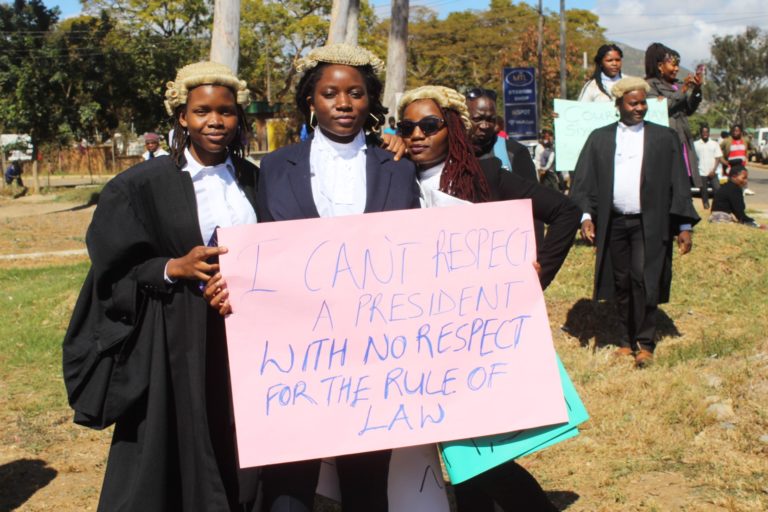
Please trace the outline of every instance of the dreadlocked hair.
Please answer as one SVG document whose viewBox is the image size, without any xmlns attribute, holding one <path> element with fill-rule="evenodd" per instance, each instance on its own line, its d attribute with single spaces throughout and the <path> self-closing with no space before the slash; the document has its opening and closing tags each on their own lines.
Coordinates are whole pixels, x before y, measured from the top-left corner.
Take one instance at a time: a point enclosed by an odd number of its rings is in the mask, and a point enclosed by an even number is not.
<svg viewBox="0 0 768 512">
<path fill-rule="evenodd" d="M 184 151 L 190 144 L 189 136 L 186 128 L 180 124 L 180 118 L 181 114 L 186 107 L 186 103 L 177 107 L 174 113 L 173 135 L 170 144 L 170 155 L 178 167 L 181 167 Z M 238 126 L 235 136 L 232 141 L 227 147 L 229 154 L 234 155 L 241 158 L 245 158 L 245 146 L 247 142 L 247 135 L 249 131 L 244 110 L 240 105 L 236 105 L 238 118 Z"/>
<path fill-rule="evenodd" d="M 467 136 L 464 125 L 459 114 L 451 109 L 443 109 L 444 116 L 448 133 L 448 153 L 445 165 L 440 177 L 440 190 L 457 198 L 475 203 L 490 201 L 489 186 L 478 160 L 475 156 L 473 147 Z"/>
<path fill-rule="evenodd" d="M 369 112 L 364 127 L 364 131 L 374 131 L 385 124 L 388 110 L 382 103 L 383 85 L 371 64 L 361 66 L 349 66 L 357 70 L 361 75 L 365 84 L 369 103 Z M 306 71 L 300 80 L 296 88 L 295 101 L 298 109 L 304 117 L 307 125 L 310 129 L 315 129 L 310 124 L 311 113 L 310 104 L 307 98 L 312 96 L 325 68 L 332 64 L 322 62 L 316 66 Z"/>
</svg>

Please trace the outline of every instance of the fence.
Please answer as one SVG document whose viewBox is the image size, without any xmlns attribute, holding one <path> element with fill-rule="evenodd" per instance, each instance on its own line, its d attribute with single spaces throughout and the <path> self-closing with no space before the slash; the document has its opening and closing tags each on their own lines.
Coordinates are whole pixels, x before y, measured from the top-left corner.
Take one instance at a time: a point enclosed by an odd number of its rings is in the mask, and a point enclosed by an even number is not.
<svg viewBox="0 0 768 512">
<path fill-rule="evenodd" d="M 39 176 L 72 174 L 81 175 L 103 175 L 116 174 L 142 161 L 141 155 L 129 156 L 124 156 L 113 154 L 111 145 L 99 145 L 95 146 L 55 149 L 43 151 L 39 163 Z M 31 175 L 31 162 L 25 162 L 25 174 Z"/>
</svg>

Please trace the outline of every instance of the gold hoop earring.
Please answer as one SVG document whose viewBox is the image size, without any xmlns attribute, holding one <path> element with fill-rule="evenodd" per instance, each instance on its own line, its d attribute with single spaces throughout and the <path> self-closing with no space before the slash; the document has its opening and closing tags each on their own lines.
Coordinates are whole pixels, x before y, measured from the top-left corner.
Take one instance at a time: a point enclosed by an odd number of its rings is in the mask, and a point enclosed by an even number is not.
<svg viewBox="0 0 768 512">
<path fill-rule="evenodd" d="M 316 128 L 317 124 L 317 119 L 316 119 L 314 110 L 311 110 L 309 122 L 309 126 L 313 128 L 313 129 Z"/>
<path fill-rule="evenodd" d="M 369 113 L 369 114 L 374 120 L 374 124 L 371 129 L 377 132 L 381 124 L 380 120 L 372 113 Z"/>
</svg>

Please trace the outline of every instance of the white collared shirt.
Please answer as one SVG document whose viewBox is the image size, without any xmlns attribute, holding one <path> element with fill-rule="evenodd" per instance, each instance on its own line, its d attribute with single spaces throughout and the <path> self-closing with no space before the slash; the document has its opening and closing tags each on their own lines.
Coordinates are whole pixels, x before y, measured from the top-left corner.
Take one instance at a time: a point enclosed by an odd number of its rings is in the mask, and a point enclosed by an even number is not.
<svg viewBox="0 0 768 512">
<path fill-rule="evenodd" d="M 364 213 L 367 197 L 366 180 L 366 148 L 364 132 L 360 132 L 352 142 L 345 144 L 334 142 L 324 135 L 321 130 L 316 129 L 312 140 L 310 150 L 310 167 L 311 185 L 314 202 L 321 217 L 331 217 Z"/>
<path fill-rule="evenodd" d="M 644 131 L 645 123 L 641 122 L 635 125 L 629 126 L 619 121 L 617 128 L 616 141 L 616 150 L 614 158 L 614 171 L 613 204 L 614 209 L 624 214 L 637 214 L 642 212 L 640 198 L 642 164 L 644 153 Z M 691 224 L 680 224 L 679 231 L 688 231 L 692 230 Z M 591 213 L 584 212 L 580 221 L 591 220 Z"/>
<path fill-rule="evenodd" d="M 644 142 L 644 122 L 629 126 L 619 121 L 616 134 L 616 151 L 614 161 L 613 208 L 623 214 L 637 214 L 641 212 L 640 192 Z"/>
<path fill-rule="evenodd" d="M 425 202 L 425 198 L 428 197 L 427 191 L 432 190 L 439 191 L 440 185 L 440 180 L 443 169 L 444 169 L 445 161 L 423 171 L 419 171 L 417 174 L 418 183 L 420 190 L 420 201 L 422 208 L 430 206 Z"/>
<path fill-rule="evenodd" d="M 620 71 L 617 75 L 613 77 L 609 77 L 609 76 L 602 72 L 600 74 L 600 79 L 604 88 L 611 96 L 613 99 L 612 93 L 612 89 L 616 82 L 623 78 Z"/>
<path fill-rule="evenodd" d="M 189 173 L 192 179 L 196 197 L 198 218 L 203 243 L 208 244 L 216 227 L 227 227 L 236 225 L 257 223 L 257 219 L 254 209 L 237 183 L 234 175 L 235 171 L 230 156 L 223 163 L 213 166 L 204 166 L 195 159 L 189 150 L 185 149 L 184 154 L 186 161 L 182 171 Z"/>
<path fill-rule="evenodd" d="M 710 172 L 717 169 L 719 175 L 720 166 L 719 160 L 723 155 L 719 144 L 712 139 L 708 139 L 706 142 L 701 139 L 699 139 L 694 142 L 694 149 L 698 158 L 698 171 L 701 176 L 708 176 Z"/>
</svg>

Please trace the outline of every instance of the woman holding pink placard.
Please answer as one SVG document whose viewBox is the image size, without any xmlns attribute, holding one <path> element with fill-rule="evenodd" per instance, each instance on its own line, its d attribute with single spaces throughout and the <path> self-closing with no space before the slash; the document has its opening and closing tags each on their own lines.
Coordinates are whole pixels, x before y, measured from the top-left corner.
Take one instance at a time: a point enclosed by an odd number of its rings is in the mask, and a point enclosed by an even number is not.
<svg viewBox="0 0 768 512">
<path fill-rule="evenodd" d="M 262 160 L 258 188 L 260 222 L 341 216 L 419 207 L 414 164 L 407 160 L 397 160 L 397 155 L 380 147 L 382 143 L 374 132 L 385 123 L 386 108 L 380 103 L 383 87 L 376 73 L 383 69 L 383 62 L 372 53 L 356 46 L 337 44 L 312 50 L 298 62 L 297 70 L 303 74 L 297 86 L 296 105 L 314 131 L 311 139 L 274 151 Z M 343 512 L 388 512 L 387 484 L 390 450 L 336 457 Z M 320 460 L 309 460 L 263 467 L 264 510 L 271 512 L 311 511 L 321 465 Z M 226 286 L 218 274 L 205 291 L 210 304 L 225 315 L 229 310 Z M 396 137 L 389 146 L 394 149 L 401 140 Z"/>
<path fill-rule="evenodd" d="M 533 217 L 550 225 L 536 264 L 542 286 L 546 287 L 555 276 L 570 249 L 580 217 L 580 211 L 568 198 L 539 184 L 502 170 L 500 161 L 495 158 L 477 160 L 467 134 L 471 126 L 464 96 L 452 89 L 438 86 L 424 86 L 405 93 L 399 104 L 399 132 L 404 139 L 411 159 L 417 164 L 423 206 L 429 207 L 452 204 L 459 200 L 475 203 L 500 200 L 532 199 Z M 493 512 L 495 501 L 505 510 L 550 511 L 556 510 L 536 480 L 523 468 L 512 460 L 455 486 L 456 501 L 459 512 Z"/>
</svg>

